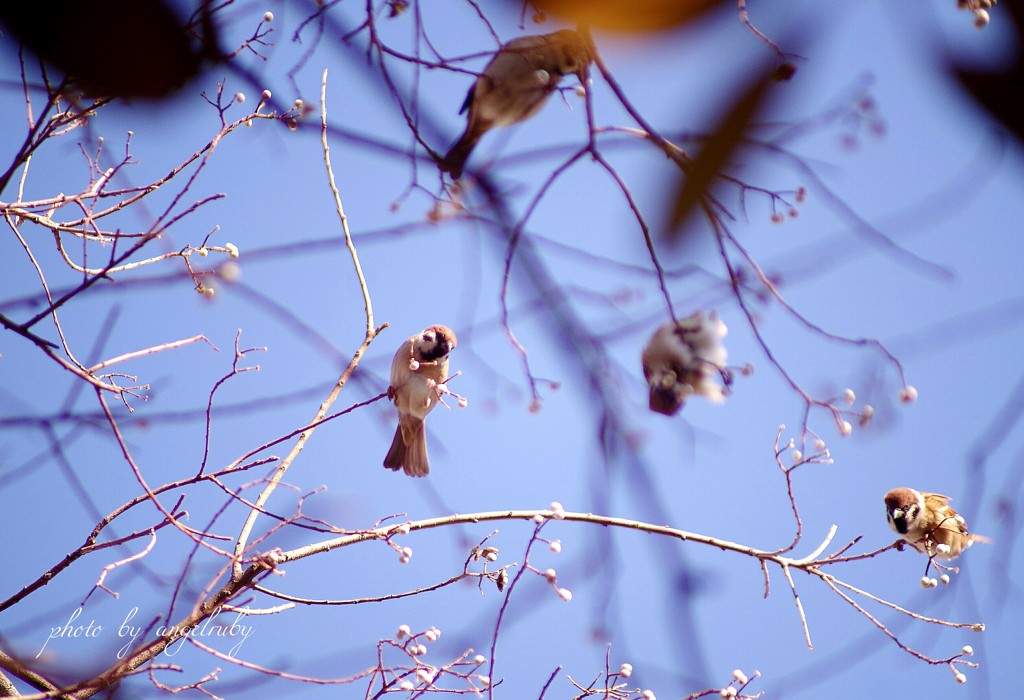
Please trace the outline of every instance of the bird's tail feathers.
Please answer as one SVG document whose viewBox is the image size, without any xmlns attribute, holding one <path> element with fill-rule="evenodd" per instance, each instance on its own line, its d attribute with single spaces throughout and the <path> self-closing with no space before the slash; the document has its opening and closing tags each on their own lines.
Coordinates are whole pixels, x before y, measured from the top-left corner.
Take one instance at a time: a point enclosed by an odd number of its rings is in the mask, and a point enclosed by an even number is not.
<svg viewBox="0 0 1024 700">
<path fill-rule="evenodd" d="M 472 134 L 467 130 L 451 148 L 441 161 L 440 167 L 442 171 L 450 174 L 453 179 L 457 180 L 461 177 L 465 163 L 479 139 L 479 136 Z"/>
<path fill-rule="evenodd" d="M 429 463 L 424 423 L 420 420 L 406 436 L 404 468 L 406 475 L 413 477 L 425 477 L 429 472 Z"/>
<path fill-rule="evenodd" d="M 392 443 L 382 465 L 386 468 L 396 470 L 403 468 L 406 460 L 406 446 L 401 431 L 400 425 L 396 430 L 396 432 Z"/>
</svg>

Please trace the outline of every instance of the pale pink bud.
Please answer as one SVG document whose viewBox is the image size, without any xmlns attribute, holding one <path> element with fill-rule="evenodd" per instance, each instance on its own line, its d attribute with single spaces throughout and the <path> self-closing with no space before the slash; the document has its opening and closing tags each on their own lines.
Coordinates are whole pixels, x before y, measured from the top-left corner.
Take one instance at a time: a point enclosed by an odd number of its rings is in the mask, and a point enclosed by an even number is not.
<svg viewBox="0 0 1024 700">
<path fill-rule="evenodd" d="M 464 397 L 460 397 L 457 403 L 458 407 L 461 408 L 466 408 L 468 405 L 468 400 Z"/>
<path fill-rule="evenodd" d="M 485 675 L 479 675 L 478 678 L 482 686 L 486 688 L 490 686 L 490 678 Z"/>
<path fill-rule="evenodd" d="M 550 582 L 553 583 L 557 580 L 557 574 L 555 569 L 549 567 L 544 573 L 545 578 Z"/>
<path fill-rule="evenodd" d="M 721 689 L 719 692 L 720 697 L 725 698 L 735 698 L 737 694 L 736 688 L 731 685 Z"/>
<path fill-rule="evenodd" d="M 411 547 L 405 546 L 407 547 L 402 548 L 401 554 L 407 558 L 411 558 L 413 551 Z"/>
<path fill-rule="evenodd" d="M 545 520 L 544 516 L 540 514 L 536 514 L 533 518 L 533 522 L 538 525 L 543 523 Z"/>
<path fill-rule="evenodd" d="M 799 450 L 794 449 L 791 454 L 792 462 L 795 464 L 800 463 L 803 459 L 803 453 Z"/>
<path fill-rule="evenodd" d="M 428 642 L 434 642 L 437 640 L 438 636 L 433 630 L 427 630 L 424 635 Z"/>
<path fill-rule="evenodd" d="M 549 550 L 553 553 L 557 554 L 561 552 L 562 546 L 560 540 L 555 540 L 549 543 Z"/>
<path fill-rule="evenodd" d="M 629 678 L 633 672 L 633 668 L 631 664 L 627 663 L 623 663 L 620 667 L 619 671 L 619 675 L 624 678 Z"/>
<path fill-rule="evenodd" d="M 826 443 L 820 438 L 815 441 L 814 445 L 817 452 L 823 452 L 826 448 Z"/>
<path fill-rule="evenodd" d="M 975 27 L 979 28 L 983 28 L 989 23 L 990 19 L 989 13 L 985 10 L 980 8 L 974 11 L 975 16 L 974 23 Z M 957 681 L 960 682 L 967 682 L 965 677 L 964 681 Z"/>
<path fill-rule="evenodd" d="M 950 581 L 950 577 L 949 575 L 944 573 L 940 577 L 940 582 L 945 585 L 948 585 Z"/>
<path fill-rule="evenodd" d="M 226 261 L 220 268 L 219 275 L 222 280 L 228 283 L 233 283 L 237 282 L 241 279 L 242 271 L 240 266 L 232 261 Z"/>
<path fill-rule="evenodd" d="M 408 624 L 403 624 L 399 626 L 396 636 L 398 640 L 411 636 L 411 630 Z"/>
<path fill-rule="evenodd" d="M 853 404 L 856 398 L 855 394 L 853 390 L 847 387 L 844 392 L 843 397 L 845 401 L 849 404 Z"/>
<path fill-rule="evenodd" d="M 268 89 L 264 89 L 261 94 L 261 98 L 263 101 L 267 101 L 271 99 L 272 95 L 271 91 Z"/>
<path fill-rule="evenodd" d="M 482 655 L 478 654 L 473 658 L 473 662 L 476 664 L 481 665 L 487 662 L 487 658 Z"/>
<path fill-rule="evenodd" d="M 263 22 L 268 23 L 269 23 L 273 22 L 274 18 L 274 16 L 272 12 L 268 11 L 264 13 L 263 18 Z"/>
<path fill-rule="evenodd" d="M 420 363 L 414 359 L 410 359 L 409 364 L 409 370 L 415 372 L 420 368 Z"/>
<path fill-rule="evenodd" d="M 564 519 L 565 515 L 564 508 L 560 502 L 555 501 L 550 504 L 549 508 L 552 512 L 552 517 L 559 520 Z"/>
<path fill-rule="evenodd" d="M 741 685 L 746 685 L 748 682 L 748 678 L 742 670 L 738 669 L 733 671 L 732 675 L 735 681 Z"/>
<path fill-rule="evenodd" d="M 408 535 L 411 530 L 411 524 L 407 522 L 399 526 L 396 532 L 400 535 Z"/>
<path fill-rule="evenodd" d="M 404 691 L 410 691 L 414 690 L 415 686 L 411 681 L 407 679 L 403 679 L 400 684 L 400 689 Z"/>
<path fill-rule="evenodd" d="M 558 595 L 562 600 L 567 602 L 572 600 L 572 593 L 569 589 L 563 588 L 558 588 L 557 591 Z"/>
<path fill-rule="evenodd" d="M 967 655 L 973 655 L 974 653 L 973 647 L 969 645 L 966 645 L 962 647 L 961 653 Z"/>
<path fill-rule="evenodd" d="M 781 223 L 784 219 L 783 215 L 778 212 L 773 212 L 771 216 L 771 221 L 774 223 Z"/>
<path fill-rule="evenodd" d="M 918 391 L 913 385 L 906 385 L 901 391 L 899 395 L 900 401 L 904 403 L 911 403 L 916 401 L 918 397 Z"/>
<path fill-rule="evenodd" d="M 967 681 L 967 676 L 960 672 L 955 672 L 954 677 L 958 684 L 965 684 Z"/>
<path fill-rule="evenodd" d="M 649 690 L 644 690 L 641 696 L 642 700 L 656 700 L 656 697 L 653 691 Z"/>
<path fill-rule="evenodd" d="M 432 683 L 437 673 L 432 669 L 426 668 L 421 668 L 416 671 L 416 674 L 420 681 L 428 685 Z"/>
<path fill-rule="evenodd" d="M 237 92 L 234 97 L 235 101 L 239 104 L 243 104 L 247 98 L 243 92 Z"/>
<path fill-rule="evenodd" d="M 845 437 L 852 433 L 852 426 L 850 422 L 845 420 L 841 420 L 839 424 L 839 430 L 841 435 Z"/>
</svg>

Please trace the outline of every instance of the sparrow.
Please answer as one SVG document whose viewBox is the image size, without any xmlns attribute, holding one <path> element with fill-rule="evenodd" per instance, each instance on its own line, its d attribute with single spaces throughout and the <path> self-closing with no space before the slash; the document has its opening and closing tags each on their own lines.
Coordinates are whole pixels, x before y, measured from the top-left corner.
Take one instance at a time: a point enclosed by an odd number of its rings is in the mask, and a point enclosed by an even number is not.
<svg viewBox="0 0 1024 700">
<path fill-rule="evenodd" d="M 652 411 L 671 416 L 678 412 L 690 395 L 703 395 L 716 403 L 724 400 L 726 389 L 715 381 L 716 377 L 726 377 L 725 368 L 727 353 L 721 340 L 727 333 L 727 329 L 714 310 L 706 315 L 700 310 L 681 320 L 666 322 L 655 332 L 642 352 L 642 363 L 644 375 L 649 385 L 649 406 Z"/>
<path fill-rule="evenodd" d="M 586 85 L 593 54 L 589 41 L 575 31 L 567 29 L 548 34 L 520 37 L 511 40 L 500 48 L 470 89 L 459 113 L 468 112 L 467 125 L 462 135 L 452 146 L 440 163 L 441 171 L 450 173 L 454 180 L 461 177 L 465 161 L 483 134 L 492 128 L 508 126 L 528 119 L 540 110 L 565 76 L 574 72 L 582 84 Z"/>
<path fill-rule="evenodd" d="M 408 476 L 422 477 L 430 473 L 424 422 L 427 416 L 438 403 L 443 389 L 440 385 L 448 379 L 449 354 L 457 345 L 456 333 L 444 325 L 433 325 L 406 340 L 397 350 L 392 363 L 388 396 L 394 403 L 398 413 L 399 421 L 392 444 L 383 462 L 384 467 L 394 470 L 403 469 Z"/>
<path fill-rule="evenodd" d="M 969 533 L 964 519 L 949 504 L 950 497 L 903 487 L 891 490 L 884 497 L 888 521 L 893 530 L 919 552 L 946 560 L 955 558 L 977 541 L 988 542 L 987 538 Z"/>
</svg>

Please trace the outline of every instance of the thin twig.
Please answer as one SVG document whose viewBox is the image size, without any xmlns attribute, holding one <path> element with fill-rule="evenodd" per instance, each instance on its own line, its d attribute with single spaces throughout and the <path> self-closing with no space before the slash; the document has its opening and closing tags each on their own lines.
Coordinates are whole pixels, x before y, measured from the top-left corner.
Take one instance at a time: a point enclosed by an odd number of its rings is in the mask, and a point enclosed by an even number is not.
<svg viewBox="0 0 1024 700">
<path fill-rule="evenodd" d="M 335 201 L 336 209 L 342 228 L 346 245 L 350 253 L 363 297 L 366 316 L 366 333 L 368 337 L 375 333 L 371 297 L 362 270 L 356 249 L 352 240 L 347 218 L 336 182 L 330 158 L 330 149 L 327 136 L 327 118 L 326 95 L 327 78 L 328 72 L 325 67 L 322 78 L 321 93 L 321 139 L 329 184 Z"/>
<path fill-rule="evenodd" d="M 329 147 L 324 130 L 322 141 L 329 182 L 336 202 L 347 246 L 350 252 L 363 295 L 367 321 L 365 337 L 327 397 L 320 405 L 309 427 L 302 431 L 289 453 L 280 463 L 257 498 L 254 506 L 249 512 L 238 536 L 234 550 L 234 577 L 238 577 L 243 574 L 242 561 L 253 528 L 260 512 L 314 432 L 315 428 L 325 417 L 358 365 L 362 357 L 376 336 L 387 324 L 377 328 L 373 327 L 372 305 L 368 288 L 362 273 L 355 247 L 351 237 L 338 190 L 335 183 L 329 157 Z M 326 130 L 326 88 L 327 70 L 323 75 L 321 90 L 322 123 Z"/>
</svg>

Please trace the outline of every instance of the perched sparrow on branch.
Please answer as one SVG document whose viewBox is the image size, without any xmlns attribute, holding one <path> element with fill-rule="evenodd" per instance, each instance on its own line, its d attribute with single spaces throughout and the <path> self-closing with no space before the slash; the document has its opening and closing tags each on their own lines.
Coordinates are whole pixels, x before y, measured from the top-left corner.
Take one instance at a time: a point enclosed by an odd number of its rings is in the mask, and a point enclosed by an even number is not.
<svg viewBox="0 0 1024 700">
<path fill-rule="evenodd" d="M 650 339 L 642 354 L 643 371 L 649 385 L 651 411 L 673 416 L 684 404 L 688 396 L 693 394 L 704 395 L 714 402 L 722 402 L 727 390 L 715 381 L 716 377 L 725 377 L 726 350 L 721 340 L 727 333 L 727 329 L 714 310 L 706 316 L 698 311 L 677 322 L 670 321 L 661 326 Z"/>
<path fill-rule="evenodd" d="M 440 400 L 441 384 L 448 379 L 449 354 L 456 346 L 458 340 L 452 330 L 442 325 L 433 325 L 406 340 L 396 352 L 392 364 L 388 394 L 395 404 L 399 417 L 399 424 L 389 451 L 382 465 L 393 470 L 403 469 L 407 475 L 415 477 L 425 476 L 430 473 L 425 432 L 425 418 Z"/>
<path fill-rule="evenodd" d="M 592 55 L 588 41 L 574 30 L 561 30 L 550 34 L 520 37 L 510 41 L 499 50 L 470 89 L 460 110 L 460 114 L 468 110 L 468 121 L 465 131 L 441 162 L 441 169 L 457 180 L 461 175 L 465 161 L 482 135 L 492 128 L 508 126 L 528 119 L 540 110 L 566 74 L 575 73 L 584 86 L 587 82 Z"/>
<path fill-rule="evenodd" d="M 918 551 L 933 557 L 949 560 L 955 558 L 976 541 L 987 542 L 987 538 L 969 533 L 964 519 L 949 504 L 949 497 L 933 493 L 923 492 L 904 487 L 891 490 L 884 497 L 889 524 L 901 537 Z"/>
</svg>

